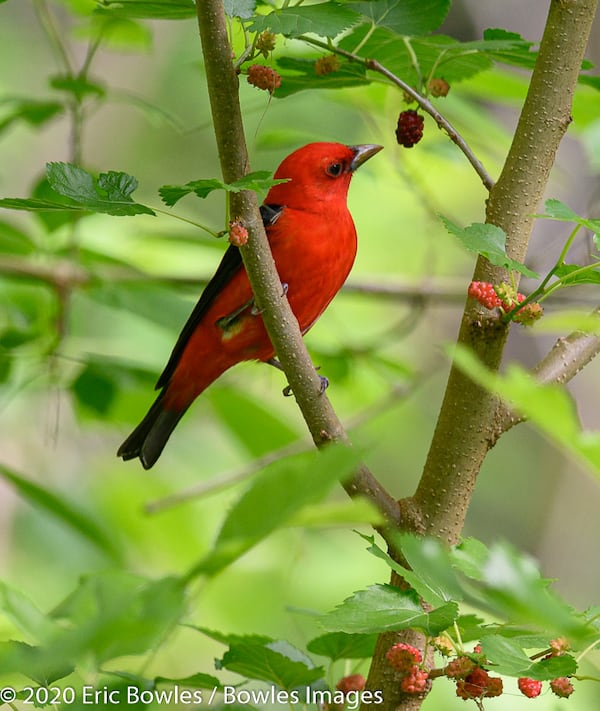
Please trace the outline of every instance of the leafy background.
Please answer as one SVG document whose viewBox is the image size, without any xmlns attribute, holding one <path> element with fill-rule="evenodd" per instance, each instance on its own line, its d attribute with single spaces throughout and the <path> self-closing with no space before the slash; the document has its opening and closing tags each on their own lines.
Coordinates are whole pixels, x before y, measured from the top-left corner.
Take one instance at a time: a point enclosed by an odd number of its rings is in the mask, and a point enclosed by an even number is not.
<svg viewBox="0 0 600 711">
<path fill-rule="evenodd" d="M 151 607 L 152 598 L 177 611 L 184 602 L 168 579 L 205 561 L 223 518 L 244 489 L 243 483 L 149 515 L 147 505 L 225 474 L 251 473 L 255 458 L 304 438 L 304 429 L 293 403 L 281 397 L 282 375 L 253 363 L 237 367 L 206 393 L 181 424 L 159 465 L 149 473 L 115 459 L 115 450 L 150 402 L 152 386 L 198 293 L 197 280 L 210 276 L 225 245 L 167 217 L 87 216 L 78 224 L 76 248 L 60 214 L 33 216 L 3 211 L 0 217 L 0 453 L 0 568 L 5 584 L 0 639 L 23 639 L 23 625 L 37 619 L 18 590 L 43 612 L 59 604 L 84 575 L 105 570 L 107 590 L 121 589 L 126 612 L 128 591 L 150 578 L 162 578 L 148 592 L 148 604 L 127 628 L 123 617 L 123 655 L 137 653 L 127 642 L 141 637 L 135 622 L 151 615 L 156 624 L 146 634 L 159 638 L 172 621 Z M 337 91 L 303 91 L 271 100 L 242 81 L 242 94 L 253 169 L 272 170 L 290 150 L 311 140 L 381 143 L 386 149 L 355 176 L 349 201 L 360 235 L 360 252 L 349 284 L 400 285 L 402 296 L 390 300 L 346 289 L 307 338 L 312 354 L 331 381 L 330 396 L 372 469 L 398 496 L 410 493 L 418 479 L 449 366 L 440 346 L 454 338 L 473 261 L 438 221 L 439 213 L 462 225 L 483 220 L 484 190 L 463 158 L 429 120 L 423 142 L 410 152 L 396 147 L 393 132 L 402 101 L 399 93 L 376 83 Z M 136 200 L 159 208 L 158 187 L 219 176 L 195 22 L 147 22 L 128 19 L 114 27 L 109 50 L 97 53 L 87 85 L 77 86 L 99 104 L 84 124 L 83 151 L 86 166 L 95 171 L 122 170 L 139 178 Z M 209 582 L 195 585 L 189 602 L 191 624 L 232 634 L 259 633 L 303 645 L 322 630 L 307 611 L 327 612 L 356 590 L 387 580 L 388 570 L 351 530 L 365 515 L 346 510 L 344 495 L 332 489 L 330 512 L 313 511 L 313 526 L 280 530 Z M 596 603 L 600 577 L 597 560 L 599 493 L 585 469 L 526 424 L 504 436 L 485 463 L 464 532 L 489 543 L 503 539 L 539 558 L 545 576 L 558 578 L 557 587 L 578 608 Z M 42 177 L 44 164 L 68 159 L 70 126 L 58 110 L 65 90 L 30 3 L 9 0 L 0 7 L 0 195 L 27 196 Z M 456 83 L 442 105 L 493 174 L 498 173 L 527 83 L 520 72 L 488 69 Z M 581 87 L 574 107 L 574 126 L 562 147 L 549 197 L 561 198 L 580 214 L 594 214 L 600 164 L 600 97 L 592 87 Z M 464 40 L 481 38 L 484 28 L 499 27 L 539 41 L 547 3 L 455 3 L 443 31 Z M 212 659 L 223 655 L 223 644 L 191 627 L 180 627 L 143 667 L 144 675 L 178 678 L 212 670 Z M 65 305 L 53 287 L 29 276 L 7 277 L 6 265 L 17 256 L 39 266 L 77 255 L 73 261 L 95 277 L 74 290 Z M 571 384 L 585 428 L 598 429 L 599 363 L 594 363 Z M 85 0 L 56 3 L 78 60 L 82 60 L 91 22 Z M 527 265 L 541 272 L 565 239 L 564 225 L 542 222 L 537 228 Z M 508 354 L 527 365 L 535 363 L 558 335 L 513 328 Z M 190 196 L 177 205 L 177 213 L 221 230 L 223 226 L 223 194 L 214 193 L 201 202 Z M 435 684 L 430 703 L 463 709 L 449 685 Z M 597 690 L 581 684 L 570 708 L 597 709 Z M 70 616 L 85 602 L 85 584 L 76 599 L 60 606 Z M 285 69 L 288 40 L 274 58 Z M 0 669 L 1 682 L 16 680 L 13 669 Z M 98 640 L 96 659 L 113 659 Z M 555 708 L 548 696 L 537 701 L 538 708 Z M 511 709 L 531 703 L 515 694 Z M 591 39 L 592 56 L 600 43 Z"/>
</svg>

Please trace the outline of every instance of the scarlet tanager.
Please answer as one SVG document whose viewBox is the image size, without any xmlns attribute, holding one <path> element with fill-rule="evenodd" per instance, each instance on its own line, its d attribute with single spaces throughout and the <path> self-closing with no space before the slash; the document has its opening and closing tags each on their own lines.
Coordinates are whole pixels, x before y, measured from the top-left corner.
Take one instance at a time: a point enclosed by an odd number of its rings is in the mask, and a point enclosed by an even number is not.
<svg viewBox="0 0 600 711">
<path fill-rule="evenodd" d="M 347 207 L 347 193 L 353 172 L 383 147 L 376 145 L 346 145 L 322 142 L 304 146 L 285 158 L 273 177 L 288 180 L 271 188 L 260 209 L 278 274 L 303 334 L 314 324 L 343 285 L 354 262 L 357 246 L 355 226 Z M 275 354 L 259 312 L 254 306 L 252 290 L 237 246 L 230 245 L 215 274 L 207 285 L 178 338 L 169 360 L 156 386 L 160 393 L 144 418 L 117 451 L 125 461 L 138 456 L 145 470 L 153 466 L 178 422 L 192 403 L 208 386 L 233 365 L 245 360 L 272 361 Z"/>
</svg>

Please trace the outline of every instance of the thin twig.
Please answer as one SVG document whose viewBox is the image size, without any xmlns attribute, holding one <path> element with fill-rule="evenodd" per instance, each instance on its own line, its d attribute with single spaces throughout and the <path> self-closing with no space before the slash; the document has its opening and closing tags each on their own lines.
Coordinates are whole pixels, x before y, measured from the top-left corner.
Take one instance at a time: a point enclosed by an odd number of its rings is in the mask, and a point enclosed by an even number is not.
<svg viewBox="0 0 600 711">
<path fill-rule="evenodd" d="M 350 61 L 357 62 L 387 78 L 391 82 L 400 88 L 414 99 L 420 107 L 434 119 L 440 128 L 446 132 L 449 137 L 463 153 L 474 169 L 488 192 L 494 186 L 494 182 L 465 140 L 456 129 L 435 107 L 432 103 L 412 87 L 376 60 L 361 57 L 356 54 L 305 35 L 300 35 L 298 39 L 310 44 L 330 51 L 344 57 Z"/>
</svg>

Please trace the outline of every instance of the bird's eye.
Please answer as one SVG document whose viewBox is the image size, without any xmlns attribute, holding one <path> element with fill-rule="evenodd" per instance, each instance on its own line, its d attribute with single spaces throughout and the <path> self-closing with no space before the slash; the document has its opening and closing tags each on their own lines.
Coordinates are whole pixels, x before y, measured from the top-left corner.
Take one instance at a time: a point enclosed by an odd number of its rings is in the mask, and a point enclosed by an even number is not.
<svg viewBox="0 0 600 711">
<path fill-rule="evenodd" d="M 326 171 L 330 176 L 335 177 L 339 177 L 342 172 L 343 168 L 342 164 L 338 162 L 331 164 L 327 166 Z"/>
</svg>

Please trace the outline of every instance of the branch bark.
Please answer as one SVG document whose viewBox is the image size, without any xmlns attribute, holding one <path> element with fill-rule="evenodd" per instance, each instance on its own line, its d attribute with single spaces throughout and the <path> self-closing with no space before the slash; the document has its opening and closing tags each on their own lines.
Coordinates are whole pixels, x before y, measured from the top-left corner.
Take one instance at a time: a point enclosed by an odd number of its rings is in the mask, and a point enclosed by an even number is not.
<svg viewBox="0 0 600 711">
<path fill-rule="evenodd" d="M 511 257 L 522 261 L 526 253 L 535 211 L 543 195 L 559 144 L 569 124 L 572 99 L 596 8 L 597 0 L 553 0 L 528 93 L 508 156 L 500 177 L 491 191 L 487 209 L 486 222 L 502 227 L 508 236 L 507 250 Z M 475 384 L 465 375 L 453 366 L 424 471 L 413 499 L 402 504 L 410 515 L 411 529 L 441 537 L 450 543 L 456 542 L 460 534 L 477 475 L 488 451 L 495 440 L 497 407 L 495 397 Z M 470 300 L 466 306 L 458 338 L 459 343 L 470 347 L 488 368 L 497 370 L 501 361 L 508 329 L 492 317 L 478 304 Z M 508 278 L 507 272 L 479 258 L 473 279 L 497 284 Z"/>
<path fill-rule="evenodd" d="M 348 438 L 326 395 L 321 393 L 321 383 L 304 344 L 297 321 L 282 290 L 261 219 L 255 193 L 244 191 L 230 195 L 230 214 L 243 223 L 249 231 L 249 243 L 240 249 L 242 258 L 268 333 L 314 442 L 319 447 L 333 441 L 349 443 Z M 238 92 L 238 79 L 227 34 L 226 20 L 222 0 L 204 0 L 196 5 L 212 114 L 223 177 L 226 182 L 234 182 L 250 170 Z M 344 485 L 350 496 L 362 495 L 374 503 L 390 524 L 399 524 L 399 508 L 397 502 L 381 486 L 366 466 L 362 465 Z"/>
</svg>

